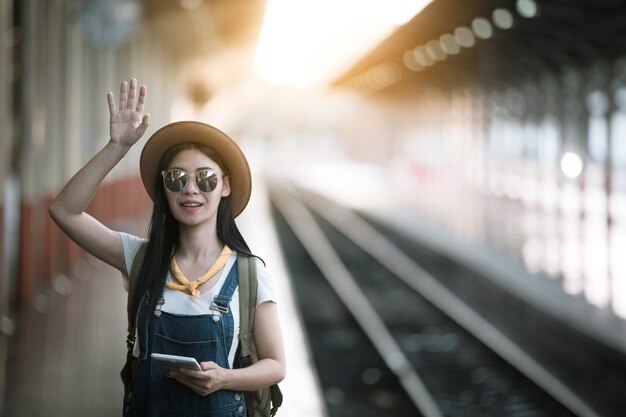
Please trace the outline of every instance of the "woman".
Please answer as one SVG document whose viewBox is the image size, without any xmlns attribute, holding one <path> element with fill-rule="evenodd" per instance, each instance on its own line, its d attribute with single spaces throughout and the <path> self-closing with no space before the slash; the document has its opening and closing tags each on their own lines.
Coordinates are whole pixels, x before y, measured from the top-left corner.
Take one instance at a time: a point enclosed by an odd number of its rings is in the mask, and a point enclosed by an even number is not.
<svg viewBox="0 0 626 417">
<path fill-rule="evenodd" d="M 254 325 L 254 340 L 260 360 L 247 368 L 237 369 L 235 360 L 239 329 L 236 256 L 253 256 L 233 220 L 247 205 L 251 188 L 250 171 L 244 155 L 232 139 L 213 127 L 197 122 L 177 122 L 161 128 L 147 142 L 141 154 L 140 169 L 144 185 L 154 204 L 148 240 L 109 229 L 84 211 L 102 180 L 142 136 L 149 124 L 149 115 L 144 113 L 147 89 L 132 79 L 121 84 L 118 109 L 111 92 L 107 94 L 110 116 L 110 141 L 68 182 L 50 207 L 51 216 L 70 238 L 91 254 L 121 271 L 127 283 L 132 262 L 140 246 L 147 245 L 138 278 L 138 288 L 146 295 L 138 312 L 137 333 L 134 352 L 139 364 L 127 415 L 245 416 L 246 408 L 242 391 L 251 391 L 280 382 L 285 376 L 285 359 L 276 305 L 267 274 L 262 263 L 257 263 L 259 287 Z M 201 370 L 179 369 L 165 374 L 150 357 L 153 352 L 195 357 L 200 362 Z"/>
</svg>

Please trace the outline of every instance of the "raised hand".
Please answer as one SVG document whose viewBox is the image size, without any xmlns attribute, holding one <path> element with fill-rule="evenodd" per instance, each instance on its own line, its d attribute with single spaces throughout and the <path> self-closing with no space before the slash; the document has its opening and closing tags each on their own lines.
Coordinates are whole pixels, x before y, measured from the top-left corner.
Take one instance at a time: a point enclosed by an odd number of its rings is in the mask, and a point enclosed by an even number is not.
<svg viewBox="0 0 626 417">
<path fill-rule="evenodd" d="M 137 98 L 137 80 L 132 78 L 129 83 L 123 81 L 120 86 L 119 109 L 115 106 L 113 94 L 111 92 L 107 93 L 107 99 L 110 112 L 110 140 L 123 146 L 130 147 L 139 140 L 146 130 L 149 124 L 149 114 L 143 114 L 147 93 L 147 87 L 142 85 L 139 89 Z"/>
</svg>

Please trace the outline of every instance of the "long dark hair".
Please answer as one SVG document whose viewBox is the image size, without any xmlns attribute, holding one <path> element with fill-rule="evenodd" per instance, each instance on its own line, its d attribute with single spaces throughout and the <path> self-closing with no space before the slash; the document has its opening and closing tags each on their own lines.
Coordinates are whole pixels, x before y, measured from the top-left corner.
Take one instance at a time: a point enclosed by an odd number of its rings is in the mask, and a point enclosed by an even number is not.
<svg viewBox="0 0 626 417">
<path fill-rule="evenodd" d="M 138 277 L 137 290 L 143 295 L 148 289 L 151 294 L 157 294 L 163 288 L 171 260 L 179 243 L 179 223 L 172 215 L 167 202 L 160 174 L 156 179 L 153 209 L 149 227 L 147 247 Z M 230 196 L 221 197 L 217 213 L 217 233 L 220 240 L 239 254 L 246 256 L 256 256 L 251 253 L 248 245 L 237 227 L 232 213 Z M 159 172 L 167 166 L 177 153 L 187 149 L 195 149 L 205 154 L 219 165 L 225 175 L 229 175 L 226 164 L 218 153 L 208 146 L 191 142 L 185 142 L 172 147 L 163 155 L 159 164 Z M 150 296 L 150 312 L 155 308 L 158 296 Z"/>
</svg>

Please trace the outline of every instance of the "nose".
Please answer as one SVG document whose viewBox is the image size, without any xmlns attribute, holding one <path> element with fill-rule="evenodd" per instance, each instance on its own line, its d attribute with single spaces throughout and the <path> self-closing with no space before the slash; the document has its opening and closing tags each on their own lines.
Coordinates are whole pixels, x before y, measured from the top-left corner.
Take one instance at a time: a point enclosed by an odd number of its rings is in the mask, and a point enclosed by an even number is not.
<svg viewBox="0 0 626 417">
<path fill-rule="evenodd" d="M 199 190 L 196 183 L 196 179 L 195 176 L 190 176 L 183 190 L 183 194 L 198 194 Z"/>
</svg>

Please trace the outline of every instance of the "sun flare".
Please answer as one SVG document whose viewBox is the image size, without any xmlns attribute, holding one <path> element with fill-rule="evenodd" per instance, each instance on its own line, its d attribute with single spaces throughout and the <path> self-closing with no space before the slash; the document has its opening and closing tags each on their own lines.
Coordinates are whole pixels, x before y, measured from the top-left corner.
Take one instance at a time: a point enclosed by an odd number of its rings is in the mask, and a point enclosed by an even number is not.
<svg viewBox="0 0 626 417">
<path fill-rule="evenodd" d="M 263 79 L 275 83 L 303 87 L 330 80 L 383 39 L 399 26 L 407 22 L 428 4 L 430 0 L 413 1 L 407 0 L 392 0 L 385 2 L 374 0 L 268 0 L 263 24 L 256 51 L 256 68 Z"/>
</svg>

